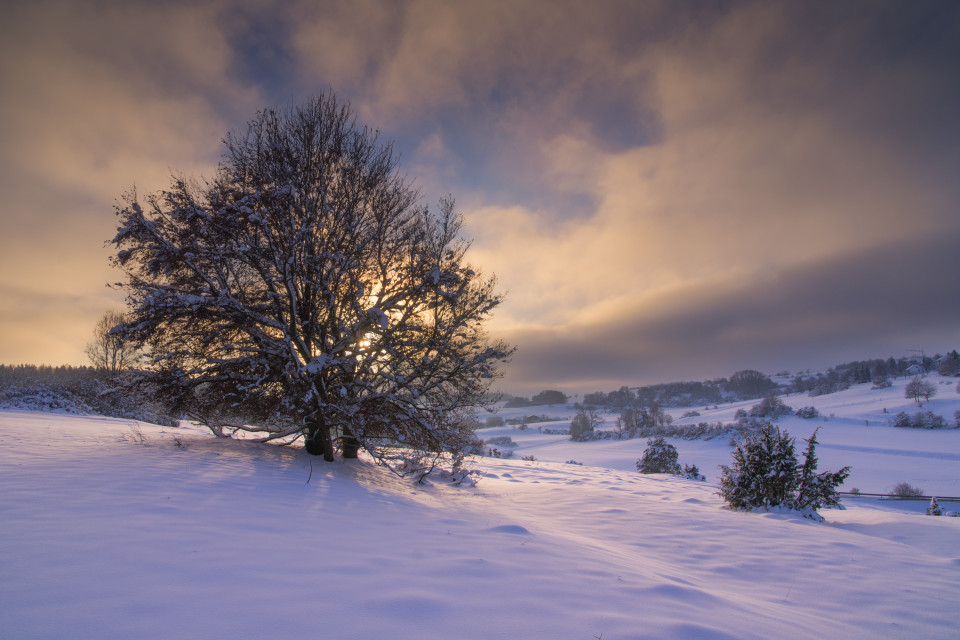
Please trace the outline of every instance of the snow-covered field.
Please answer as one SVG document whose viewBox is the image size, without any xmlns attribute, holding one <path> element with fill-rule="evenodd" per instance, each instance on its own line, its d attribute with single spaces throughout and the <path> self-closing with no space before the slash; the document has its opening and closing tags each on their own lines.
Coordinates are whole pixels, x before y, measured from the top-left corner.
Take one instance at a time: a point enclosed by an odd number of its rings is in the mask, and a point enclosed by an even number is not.
<svg viewBox="0 0 960 640">
<path fill-rule="evenodd" d="M 865 493 L 888 493 L 898 482 L 907 482 L 931 495 L 960 496 L 960 429 L 933 430 L 896 428 L 889 425 L 898 412 L 928 411 L 944 417 L 949 426 L 955 425 L 954 413 L 960 409 L 960 395 L 956 391 L 957 379 L 932 375 L 927 378 L 937 389 L 937 394 L 920 405 L 904 397 L 904 388 L 909 380 L 901 377 L 888 389 L 871 389 L 869 382 L 841 392 L 815 397 L 804 395 L 785 395 L 780 398 L 794 409 L 813 406 L 820 412 L 821 418 L 806 419 L 790 416 L 779 419 L 776 423 L 797 439 L 797 451 L 801 455 L 806 439 L 821 425 L 817 452 L 821 470 L 834 470 L 846 465 L 852 465 L 852 473 L 841 489 L 846 492 L 855 487 Z M 558 420 L 531 424 L 523 431 L 511 426 L 481 429 L 477 432 L 484 441 L 497 436 L 508 436 L 519 446 L 498 448 L 504 451 L 512 450 L 514 459 L 532 455 L 538 460 L 564 462 L 571 459 L 590 465 L 632 471 L 646 446 L 647 439 L 597 441 L 582 443 L 571 442 L 568 436 L 540 434 L 537 428 L 566 429 L 576 412 L 570 404 L 500 410 L 496 415 L 507 420 L 533 415 L 544 415 Z M 667 439 L 678 449 L 681 464 L 694 464 L 715 483 L 719 464 L 731 464 L 729 436 L 708 440 Z M 739 409 L 749 410 L 758 400 L 719 405 L 716 409 L 694 407 L 701 416 L 681 418 L 688 409 L 668 409 L 678 425 L 735 421 L 734 414 Z M 616 413 L 607 413 L 601 430 L 613 431 Z"/>
<path fill-rule="evenodd" d="M 363 460 L 326 464 L 297 449 L 215 439 L 195 428 L 165 428 L 122 420 L 3 410 L 0 414 L 0 635 L 4 638 L 440 638 L 617 640 L 655 638 L 954 638 L 960 633 L 960 518 L 926 517 L 893 502 L 847 501 L 848 509 L 826 511 L 823 525 L 791 515 L 729 512 L 715 494 L 716 464 L 729 461 L 727 440 L 677 441 L 681 462 L 695 462 L 708 476 L 708 482 L 639 474 L 633 469 L 645 441 L 571 443 L 563 437 L 505 428 L 481 430 L 481 436 L 510 435 L 518 444 L 513 459 L 477 459 L 484 475 L 475 487 L 410 484 Z M 904 479 L 930 492 L 960 496 L 960 430 L 925 432 L 880 426 L 908 403 L 900 386 L 881 391 L 858 388 L 821 398 L 785 397 L 793 407 L 813 405 L 834 416 L 825 421 L 788 419 L 782 424 L 802 438 L 822 423 L 821 470 L 853 465 L 849 487 L 879 492 Z M 951 418 L 960 403 L 952 385 L 923 407 Z M 737 406 L 724 406 L 693 421 L 729 419 Z M 544 407 L 516 411 L 570 417 L 570 408 Z"/>
</svg>

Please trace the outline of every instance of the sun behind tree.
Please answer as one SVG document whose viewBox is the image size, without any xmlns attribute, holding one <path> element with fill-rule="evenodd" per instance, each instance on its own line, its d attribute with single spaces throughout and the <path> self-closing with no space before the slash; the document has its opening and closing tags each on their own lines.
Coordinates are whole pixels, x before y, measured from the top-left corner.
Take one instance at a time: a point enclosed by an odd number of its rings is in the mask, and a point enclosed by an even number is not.
<svg viewBox="0 0 960 640">
<path fill-rule="evenodd" d="M 419 204 L 419 195 L 398 171 L 391 144 L 379 141 L 378 133 L 357 123 L 351 107 L 329 92 L 292 109 L 260 111 L 243 132 L 227 134 L 225 155 L 214 179 L 203 182 L 176 177 L 168 190 L 141 198 L 133 191 L 119 208 L 114 264 L 125 272 L 130 316 L 118 335 L 146 351 L 153 361 L 145 376 L 178 409 L 223 436 L 232 429 L 265 433 L 265 439 L 303 437 L 308 452 L 333 460 L 336 442 L 345 457 L 354 457 L 360 447 L 397 469 L 410 450 L 434 463 L 445 452 L 461 452 L 473 438 L 463 419 L 467 412 L 486 402 L 489 384 L 513 349 L 502 342 L 489 342 L 482 325 L 502 299 L 494 290 L 495 283 L 466 262 L 467 243 L 460 236 L 462 222 L 451 199 L 442 200 L 436 213 Z"/>
</svg>

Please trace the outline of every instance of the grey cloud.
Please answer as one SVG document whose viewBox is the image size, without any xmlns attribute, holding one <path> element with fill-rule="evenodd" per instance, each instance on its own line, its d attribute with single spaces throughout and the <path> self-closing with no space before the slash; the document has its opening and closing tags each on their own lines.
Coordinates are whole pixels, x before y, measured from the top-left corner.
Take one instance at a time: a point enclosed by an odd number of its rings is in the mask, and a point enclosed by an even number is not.
<svg viewBox="0 0 960 640">
<path fill-rule="evenodd" d="M 757 368 L 772 372 L 784 369 L 824 368 L 847 360 L 905 354 L 908 349 L 923 348 L 930 352 L 955 348 L 960 340 L 960 295 L 960 274 L 956 254 L 960 232 L 955 231 L 921 239 L 878 247 L 824 262 L 792 268 L 742 281 L 698 285 L 637 305 L 606 321 L 551 330 L 519 332 L 511 336 L 520 346 L 503 387 L 530 390 L 559 386 L 583 392 L 658 381 L 703 379 L 729 374 L 740 368 Z"/>
<path fill-rule="evenodd" d="M 44 332 L 85 337 L 103 302 L 104 240 L 112 228 L 111 202 L 126 189 L 154 190 L 166 184 L 169 168 L 193 175 L 213 168 L 221 137 L 263 106 L 289 103 L 330 86 L 358 107 L 362 119 L 396 140 L 412 177 L 421 178 L 428 203 L 452 191 L 475 227 L 480 265 L 514 290 L 502 310 L 506 327 L 541 322 L 557 327 L 513 334 L 522 347 L 506 380 L 589 380 L 610 382 L 726 374 L 738 367 L 804 366 L 794 359 L 882 349 L 898 340 L 931 343 L 954 335 L 955 307 L 936 301 L 918 324 L 895 303 L 917 305 L 956 283 L 956 270 L 923 255 L 917 235 L 957 236 L 960 195 L 960 90 L 954 61 L 960 57 L 960 6 L 953 2 L 678 2 L 497 0 L 456 4 L 437 0 L 167 3 L 99 2 L 94 5 L 39 0 L 10 8 L 0 26 L 0 71 L 7 82 L 1 116 L 0 286 L 23 286 L 49 295 L 87 295 L 96 305 L 43 327 Z M 48 318 L 45 302 L 21 296 L 16 314 Z M 914 262 L 941 279 L 911 279 Z M 48 360 L 67 352 L 63 344 L 36 357 Z M 50 265 L 51 256 L 69 264 L 67 277 Z M 6 297 L 1 313 L 19 302 Z"/>
</svg>

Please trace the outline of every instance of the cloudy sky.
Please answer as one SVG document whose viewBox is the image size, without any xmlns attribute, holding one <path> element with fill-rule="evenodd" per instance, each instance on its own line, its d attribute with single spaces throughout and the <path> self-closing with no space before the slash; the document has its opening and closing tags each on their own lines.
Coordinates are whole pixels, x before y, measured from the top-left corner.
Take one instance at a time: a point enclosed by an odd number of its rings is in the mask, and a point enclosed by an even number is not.
<svg viewBox="0 0 960 640">
<path fill-rule="evenodd" d="M 650 382 L 702 379 L 752 367 L 768 372 L 824 367 L 848 360 L 960 348 L 960 2 L 739 2 L 495 0 L 468 2 L 363 0 L 298 2 L 54 2 L 14 0 L 0 27 L 0 363 L 84 363 L 83 347 L 103 310 L 122 306 L 122 296 L 104 285 L 119 278 L 106 263 L 115 226 L 113 204 L 131 186 L 143 193 L 164 188 L 172 172 L 211 175 L 225 133 L 239 128 L 261 107 L 296 103 L 329 87 L 353 104 L 362 119 L 396 141 L 404 171 L 415 179 L 428 203 L 452 192 L 467 221 L 475 262 L 496 275 L 508 296 L 490 329 L 520 346 L 501 386 L 521 394 L 552 387 L 579 393 Z"/>
</svg>

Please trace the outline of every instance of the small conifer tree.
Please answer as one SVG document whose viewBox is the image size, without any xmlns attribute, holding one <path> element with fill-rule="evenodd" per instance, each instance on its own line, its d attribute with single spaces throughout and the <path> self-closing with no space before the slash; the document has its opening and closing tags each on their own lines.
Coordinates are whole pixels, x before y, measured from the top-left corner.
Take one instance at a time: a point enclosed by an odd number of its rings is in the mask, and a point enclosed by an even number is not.
<svg viewBox="0 0 960 640">
<path fill-rule="evenodd" d="M 837 489 L 850 474 L 850 466 L 844 467 L 836 472 L 828 472 L 816 473 L 818 462 L 816 455 L 815 448 L 818 443 L 816 437 L 820 428 L 819 426 L 807 441 L 804 457 L 804 463 L 801 470 L 797 493 L 794 503 L 795 508 L 802 510 L 810 510 L 815 511 L 824 506 L 838 506 L 840 502 L 840 497 Z"/>
<path fill-rule="evenodd" d="M 705 476 L 701 474 L 697 466 L 695 464 L 691 465 L 685 465 L 683 470 L 684 476 L 688 479 L 702 481 L 706 480 Z"/>
<path fill-rule="evenodd" d="M 677 475 L 681 474 L 681 468 L 678 462 L 678 453 L 675 447 L 665 441 L 661 436 L 647 441 L 647 446 L 641 459 L 637 461 L 637 469 L 642 473 L 668 473 Z"/>
<path fill-rule="evenodd" d="M 757 431 L 746 436 L 736 447 L 732 454 L 734 459 L 733 467 L 721 465 L 720 494 L 733 509 L 748 510 L 784 507 L 813 514 L 822 506 L 838 506 L 840 501 L 837 488 L 849 476 L 850 468 L 845 467 L 836 472 L 817 473 L 816 430 L 808 441 L 802 466 L 796 458 L 794 439 L 767 420 L 759 423 Z"/>
</svg>

